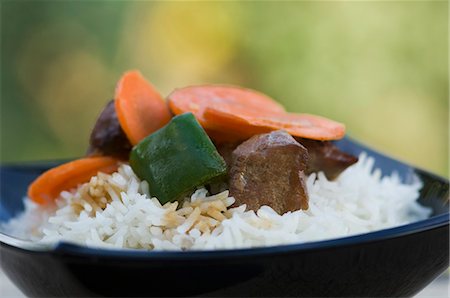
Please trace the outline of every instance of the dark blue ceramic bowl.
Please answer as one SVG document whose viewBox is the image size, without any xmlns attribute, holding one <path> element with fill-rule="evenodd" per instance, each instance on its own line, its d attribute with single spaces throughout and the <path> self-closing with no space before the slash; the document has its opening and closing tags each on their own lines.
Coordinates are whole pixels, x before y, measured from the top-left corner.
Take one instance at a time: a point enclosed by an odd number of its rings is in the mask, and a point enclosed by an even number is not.
<svg viewBox="0 0 450 298">
<path fill-rule="evenodd" d="M 412 296 L 421 290 L 449 266 L 449 223 L 448 196 L 449 184 L 447 180 L 384 156 L 347 138 L 337 143 L 343 150 L 355 154 L 365 151 L 376 158 L 376 166 L 388 174 L 395 169 L 406 181 L 416 174 L 425 182 L 419 199 L 422 204 L 433 208 L 432 217 L 426 220 L 386 230 L 333 240 L 263 248 L 231 250 L 181 252 L 156 252 L 94 249 L 61 242 L 50 248 L 29 245 L 19 248 L 21 243 L 1 234 L 1 266 L 15 284 L 28 296 L 278 296 L 322 296 L 381 296 L 385 297 L 400 296 Z M 5 221 L 23 210 L 22 199 L 30 182 L 43 171 L 55 165 L 55 162 L 7 165 L 1 167 L 1 191 L 0 220 Z"/>
</svg>

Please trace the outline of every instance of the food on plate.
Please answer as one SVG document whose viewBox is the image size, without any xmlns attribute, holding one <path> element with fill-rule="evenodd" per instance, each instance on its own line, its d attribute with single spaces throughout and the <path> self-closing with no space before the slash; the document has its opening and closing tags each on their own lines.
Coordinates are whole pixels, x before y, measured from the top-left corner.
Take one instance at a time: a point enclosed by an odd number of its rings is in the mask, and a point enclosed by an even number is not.
<svg viewBox="0 0 450 298">
<path fill-rule="evenodd" d="M 217 149 L 219 153 L 223 158 L 227 165 L 229 171 L 229 167 L 231 164 L 233 151 L 243 142 L 241 141 L 235 141 L 233 142 L 225 142 L 215 143 Z"/>
<path fill-rule="evenodd" d="M 226 163 L 219 154 L 213 144 L 191 112 L 174 117 L 165 127 L 150 135 L 133 148 L 130 157 L 130 164 L 135 173 L 142 179 L 148 182 L 152 195 L 156 196 L 162 204 L 182 198 L 199 185 L 205 185 L 222 178 L 226 175 Z"/>
<path fill-rule="evenodd" d="M 168 98 L 170 107 L 175 114 L 193 112 L 201 124 L 207 130 L 213 131 L 212 136 L 223 134 L 218 141 L 244 140 L 256 134 L 282 129 L 288 131 L 291 135 L 319 140 L 333 140 L 342 138 L 345 133 L 345 125 L 316 115 L 286 113 L 283 107 L 270 98 L 256 91 L 232 86 L 210 85 L 180 88 L 171 93 Z"/>
<path fill-rule="evenodd" d="M 187 112 L 192 112 L 209 135 L 216 143 L 229 142 L 239 140 L 241 141 L 245 139 L 238 130 L 221 130 L 216 121 L 206 121 L 204 114 L 204 110 L 212 105 L 230 104 L 236 107 L 241 106 L 247 109 L 256 109 L 259 111 L 266 111 L 285 112 L 284 107 L 269 97 L 257 91 L 234 86 L 218 85 L 202 85 L 198 86 L 191 86 L 177 89 L 168 96 L 168 104 L 174 114 L 181 114 Z M 266 132 L 266 129 L 261 132 Z"/>
<path fill-rule="evenodd" d="M 345 125 L 319 116 L 307 114 L 298 114 L 283 112 L 277 112 L 253 109 L 248 109 L 247 107 L 239 106 L 227 103 L 223 103 L 219 105 L 213 104 L 205 109 L 203 116 L 208 123 L 212 123 L 211 127 L 218 131 L 231 131 L 240 136 L 240 139 L 246 139 L 256 134 L 283 129 L 293 136 L 307 138 L 317 140 L 337 140 L 342 138 L 345 134 Z"/>
<path fill-rule="evenodd" d="M 119 79 L 114 100 L 107 104 L 93 128 L 87 156 L 46 171 L 29 186 L 24 213 L 10 221 L 5 228 L 18 237 L 44 242 L 68 241 L 96 247 L 126 248 L 160 250 L 223 249 L 298 243 L 364 233 L 427 218 L 431 211 L 417 202 L 421 185 L 419 180 L 406 184 L 395 174 L 382 176 L 380 169 L 374 168 L 374 160 L 363 153 L 359 158 L 341 150 L 332 142 L 345 136 L 345 125 L 317 115 L 289 113 L 279 103 L 259 92 L 234 86 L 218 85 L 193 86 L 177 89 L 169 95 L 166 101 L 138 71 L 128 71 Z"/>
<path fill-rule="evenodd" d="M 62 191 L 72 189 L 82 183 L 88 182 L 92 176 L 96 175 L 98 172 L 111 173 L 117 170 L 119 163 L 117 159 L 110 157 L 88 157 L 72 161 L 53 168 L 47 171 L 36 179 L 30 186 L 28 190 L 28 197 L 37 203 L 42 204 L 50 204 L 53 200 L 57 198 Z"/>
<path fill-rule="evenodd" d="M 299 143 L 306 147 L 309 157 L 308 167 L 305 173 L 309 175 L 314 172 L 322 171 L 326 175 L 328 179 L 333 180 L 343 171 L 350 166 L 358 161 L 358 158 L 342 151 L 332 143 L 328 141 L 319 141 L 302 138 L 295 138 Z"/>
<path fill-rule="evenodd" d="M 208 127 L 209 123 L 203 117 L 204 109 L 212 105 L 216 105 L 229 104 L 235 106 L 239 106 L 260 111 L 285 112 L 284 107 L 269 97 L 257 91 L 234 86 L 218 85 L 203 85 L 199 86 L 193 86 L 177 89 L 168 96 L 168 102 L 171 109 L 175 114 L 180 114 L 188 112 L 193 112 L 203 127 Z M 214 122 L 210 124 L 214 126 Z"/>
<path fill-rule="evenodd" d="M 162 127 L 170 121 L 172 115 L 163 98 L 153 86 L 137 71 L 129 71 L 123 75 L 117 85 L 115 96 L 115 105 L 117 116 L 121 126 L 128 138 L 131 144 L 135 145 L 144 138 Z"/>
<path fill-rule="evenodd" d="M 269 206 L 279 214 L 302 209 L 308 209 L 308 196 L 306 188 L 305 175 L 309 159 L 307 150 L 290 135 L 284 131 L 276 131 L 257 135 L 239 145 L 233 152 L 229 175 L 229 185 L 230 195 L 234 197 L 238 206 L 244 204 L 251 210 L 256 210 L 265 205 Z"/>
<path fill-rule="evenodd" d="M 344 170 L 358 161 L 357 157 L 342 151 L 330 141 L 320 141 L 309 139 L 295 137 L 294 139 L 300 144 L 304 146 L 307 150 L 309 158 L 308 159 L 308 163 L 305 172 L 308 175 L 312 173 L 321 171 L 326 175 L 329 180 L 333 180 Z M 222 142 L 216 144 L 217 149 L 228 165 L 230 165 L 232 160 L 232 152 L 242 143 L 239 141 L 232 142 Z"/>
<path fill-rule="evenodd" d="M 132 146 L 119 123 L 115 109 L 114 100 L 111 100 L 105 107 L 99 116 L 90 135 L 88 153 L 89 156 L 96 156 L 100 155 L 111 156 L 115 156 L 122 159 L 127 159 Z"/>
</svg>

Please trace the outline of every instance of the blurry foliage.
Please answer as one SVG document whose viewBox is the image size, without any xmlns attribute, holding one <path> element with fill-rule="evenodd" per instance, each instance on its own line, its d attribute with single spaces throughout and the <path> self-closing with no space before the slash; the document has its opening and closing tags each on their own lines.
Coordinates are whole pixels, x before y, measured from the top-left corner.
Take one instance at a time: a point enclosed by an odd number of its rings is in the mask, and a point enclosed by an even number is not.
<svg viewBox="0 0 450 298">
<path fill-rule="evenodd" d="M 90 129 L 102 107 L 113 95 L 115 83 L 123 71 L 132 68 L 139 69 L 166 95 L 176 87 L 210 82 L 236 84 L 260 90 L 280 101 L 291 111 L 320 114 L 346 123 L 350 135 L 389 154 L 448 176 L 448 43 L 447 2 L 221 2 L 163 2 L 73 1 L 67 2 L 45 1 L 33 2 L 9 1 L 1 3 L 1 161 L 12 161 L 72 157 L 84 154 Z"/>
</svg>

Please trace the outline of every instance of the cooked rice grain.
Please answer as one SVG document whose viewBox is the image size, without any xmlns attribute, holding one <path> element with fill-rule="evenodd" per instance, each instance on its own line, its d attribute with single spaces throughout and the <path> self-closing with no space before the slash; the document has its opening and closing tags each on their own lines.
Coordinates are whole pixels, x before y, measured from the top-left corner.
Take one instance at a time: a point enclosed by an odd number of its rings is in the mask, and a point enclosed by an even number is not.
<svg viewBox="0 0 450 298">
<path fill-rule="evenodd" d="M 43 208 L 26 199 L 26 211 L 19 217 L 9 222 L 3 229 L 8 229 L 18 237 L 45 242 L 56 242 L 62 240 L 95 247 L 124 248 L 155 250 L 224 249 L 265 246 L 321 240 L 363 233 L 404 224 L 427 218 L 431 211 L 417 203 L 421 182 L 417 179 L 409 184 L 403 184 L 397 174 L 383 177 L 378 169 L 373 170 L 374 160 L 362 154 L 358 163 L 347 169 L 334 181 L 328 181 L 323 173 L 312 173 L 306 182 L 310 198 L 309 209 L 290 212 L 280 215 L 266 205 L 255 211 L 245 211 L 245 205 L 232 208 L 234 201 L 227 190 L 214 195 L 208 195 L 208 191 L 203 187 L 198 188 L 193 194 L 182 202 L 167 203 L 162 206 L 158 200 L 150 196 L 151 190 L 146 182 L 139 180 L 128 165 L 121 165 L 118 172 L 109 175 L 101 173 L 71 192 L 63 191 L 55 206 Z"/>
</svg>

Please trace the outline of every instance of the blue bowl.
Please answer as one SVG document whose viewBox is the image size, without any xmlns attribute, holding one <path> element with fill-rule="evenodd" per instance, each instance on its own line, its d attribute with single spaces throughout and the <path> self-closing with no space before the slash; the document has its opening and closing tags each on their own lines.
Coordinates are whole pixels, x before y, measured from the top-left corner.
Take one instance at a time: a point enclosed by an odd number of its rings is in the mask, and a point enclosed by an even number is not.
<svg viewBox="0 0 450 298">
<path fill-rule="evenodd" d="M 405 182 L 417 174 L 425 184 L 420 194 L 420 203 L 433 209 L 433 215 L 428 219 L 397 227 L 360 235 L 324 241 L 261 248 L 211 251 L 163 252 L 97 249 L 61 242 L 49 247 L 24 243 L 8 236 L 5 230 L 0 234 L 1 254 L 1 266 L 10 279 L 28 296 L 228 296 L 288 296 L 303 297 L 348 296 L 369 297 L 413 296 L 449 267 L 449 184 L 448 180 L 380 154 L 346 137 L 336 143 L 342 150 L 357 155 L 363 150 L 375 158 L 375 165 L 386 174 L 397 171 Z M 24 209 L 22 199 L 30 182 L 42 172 L 59 162 L 42 162 L 2 166 L 0 170 L 1 186 L 0 221 L 6 221 Z"/>
</svg>

